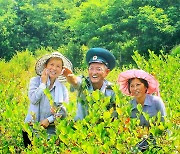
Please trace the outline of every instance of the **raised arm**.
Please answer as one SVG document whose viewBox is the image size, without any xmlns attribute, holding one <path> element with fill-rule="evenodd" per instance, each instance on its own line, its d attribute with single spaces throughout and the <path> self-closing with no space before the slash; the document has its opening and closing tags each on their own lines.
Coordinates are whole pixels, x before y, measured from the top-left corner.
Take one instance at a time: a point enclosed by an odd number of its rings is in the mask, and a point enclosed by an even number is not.
<svg viewBox="0 0 180 154">
<path fill-rule="evenodd" d="M 43 90 L 47 87 L 46 86 L 44 83 L 40 83 L 40 79 L 37 77 L 33 77 L 30 81 L 28 95 L 29 98 L 31 103 L 33 104 L 37 104 L 44 94 Z"/>
<path fill-rule="evenodd" d="M 63 67 L 62 76 L 63 74 L 66 78 L 68 83 L 70 83 L 73 87 L 77 87 L 78 85 L 77 75 L 76 77 L 72 72 L 72 71 L 65 67 Z"/>
<path fill-rule="evenodd" d="M 41 98 L 44 94 L 44 92 L 43 92 L 46 87 L 46 85 L 48 78 L 48 70 L 46 69 L 44 69 L 42 73 L 41 77 L 34 77 L 30 80 L 29 89 L 28 95 L 31 103 L 33 104 L 37 104 Z"/>
</svg>

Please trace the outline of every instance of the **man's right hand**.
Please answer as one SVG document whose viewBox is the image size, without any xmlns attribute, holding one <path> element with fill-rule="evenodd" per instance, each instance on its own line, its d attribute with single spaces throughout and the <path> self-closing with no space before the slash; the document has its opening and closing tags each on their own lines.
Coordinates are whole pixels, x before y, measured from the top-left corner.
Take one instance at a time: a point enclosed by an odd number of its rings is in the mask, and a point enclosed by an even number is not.
<svg viewBox="0 0 180 154">
<path fill-rule="evenodd" d="M 63 67 L 62 74 L 63 75 L 65 76 L 68 82 L 74 86 L 78 85 L 77 84 L 77 77 L 73 74 L 71 70 L 65 67 Z"/>
<path fill-rule="evenodd" d="M 62 76 L 63 74 L 66 78 L 70 75 L 73 74 L 71 70 L 65 67 L 63 67 L 62 72 Z"/>
</svg>

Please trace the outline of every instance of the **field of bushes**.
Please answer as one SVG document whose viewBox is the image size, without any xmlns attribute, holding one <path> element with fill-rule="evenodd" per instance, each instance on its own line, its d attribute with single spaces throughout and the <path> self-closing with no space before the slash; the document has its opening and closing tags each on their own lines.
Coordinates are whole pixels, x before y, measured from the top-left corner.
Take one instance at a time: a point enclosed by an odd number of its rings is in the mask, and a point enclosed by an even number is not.
<svg viewBox="0 0 180 154">
<path fill-rule="evenodd" d="M 149 57 L 147 61 L 139 52 L 134 52 L 133 59 L 136 64 L 130 64 L 125 66 L 117 67 L 110 73 L 107 79 L 115 84 L 114 88 L 116 95 L 116 106 L 119 117 L 112 122 L 111 114 L 112 110 L 108 111 L 105 106 L 109 103 L 109 98 L 106 98 L 98 91 L 93 92 L 92 95 L 87 95 L 87 99 L 90 106 L 89 115 L 84 119 L 80 121 L 74 122 L 73 118 L 76 110 L 76 93 L 70 93 L 70 101 L 68 105 L 66 105 L 68 111 L 68 115 L 66 119 L 56 121 L 56 135 L 47 140 L 47 135 L 44 130 L 38 124 L 34 124 L 34 129 L 36 129 L 39 135 L 31 137 L 32 132 L 28 125 L 24 124 L 24 119 L 27 113 L 29 102 L 27 95 L 29 81 L 31 77 L 35 76 L 34 66 L 38 57 L 46 53 L 45 49 L 37 50 L 35 55 L 31 55 L 29 51 L 17 52 L 11 60 L 7 62 L 1 58 L 0 63 L 0 153 L 79 153 L 107 153 L 111 154 L 122 153 L 139 153 L 135 147 L 135 144 L 140 141 L 140 137 L 152 133 L 156 139 L 157 146 L 153 148 L 152 144 L 145 153 L 173 153 L 175 154 L 180 152 L 180 136 L 179 132 L 180 124 L 180 99 L 179 95 L 180 89 L 179 83 L 180 81 L 180 58 L 179 54 L 175 55 L 170 55 L 164 54 L 162 50 L 161 53 L 158 57 L 153 51 L 149 51 Z M 159 121 L 155 122 L 153 118 L 151 120 L 152 127 L 148 130 L 139 126 L 139 121 L 136 119 L 129 119 L 130 108 L 129 103 L 130 97 L 124 96 L 119 90 L 119 88 L 116 82 L 119 72 L 130 68 L 140 68 L 154 75 L 158 80 L 160 84 L 160 93 L 166 107 L 167 116 L 164 124 Z M 27 130 L 33 145 L 26 148 L 24 147 L 22 137 L 22 130 Z M 87 74 L 86 70 L 84 70 L 80 69 L 74 69 L 75 75 Z M 69 90 L 69 84 L 65 83 L 68 88 Z M 97 103 L 91 103 L 95 101 Z"/>
</svg>

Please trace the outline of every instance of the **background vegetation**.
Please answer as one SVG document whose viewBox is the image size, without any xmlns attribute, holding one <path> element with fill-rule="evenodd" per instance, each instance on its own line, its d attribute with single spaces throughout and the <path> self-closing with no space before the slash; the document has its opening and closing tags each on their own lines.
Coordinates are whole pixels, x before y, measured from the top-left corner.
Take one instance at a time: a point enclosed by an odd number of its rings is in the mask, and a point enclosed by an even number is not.
<svg viewBox="0 0 180 154">
<path fill-rule="evenodd" d="M 23 51 L 27 49 L 33 53 L 38 49 L 45 47 L 50 47 L 53 49 L 61 51 L 71 59 L 75 67 L 83 67 L 84 63 L 83 61 L 84 55 L 87 49 L 93 47 L 103 47 L 112 51 L 116 56 L 118 65 L 126 63 L 132 62 L 131 56 L 135 50 L 138 50 L 140 54 L 148 55 L 148 49 L 154 51 L 157 55 L 162 48 L 165 53 L 170 53 L 171 49 L 180 43 L 180 4 L 179 0 L 5 0 L 0 0 L 0 57 L 9 60 L 15 53 L 15 51 Z"/>
<path fill-rule="evenodd" d="M 152 133 L 156 139 L 157 143 L 157 147 L 153 149 L 151 144 L 147 153 L 180 153 L 180 135 L 179 133 L 180 123 L 179 119 L 180 115 L 179 95 L 180 87 L 178 86 L 180 79 L 180 36 L 180 5 L 179 0 L 0 0 L 0 108 L 0 153 L 108 153 L 138 153 L 135 144 L 140 141 L 140 137 Z M 74 71 L 76 75 L 85 74 L 86 76 L 84 57 L 87 50 L 92 47 L 103 47 L 109 49 L 116 56 L 117 62 L 117 67 L 108 75 L 108 80 L 115 83 L 120 72 L 130 68 L 140 68 L 156 76 L 160 83 L 161 96 L 165 104 L 167 112 L 167 117 L 165 125 L 159 122 L 154 123 L 152 118 L 152 126 L 150 130 L 147 130 L 138 126 L 139 120 L 129 118 L 129 97 L 122 95 L 117 85 L 114 87 L 119 118 L 113 121 L 110 116 L 111 112 L 106 110 L 105 106 L 110 100 L 106 99 L 97 91 L 87 97 L 90 107 L 90 114 L 82 121 L 74 122 L 73 118 L 75 114 L 76 106 L 76 93 L 70 93 L 70 102 L 67 107 L 69 113 L 67 119 L 56 122 L 57 135 L 47 141 L 47 135 L 39 125 L 35 123 L 34 127 L 38 132 L 39 136 L 31 137 L 31 130 L 24 122 L 29 103 L 27 95 L 28 86 L 30 78 L 35 75 L 34 66 L 38 57 L 55 50 L 59 51 L 68 57 L 72 62 L 75 68 Z M 34 146 L 25 149 L 22 140 L 22 129 L 27 130 Z M 65 84 L 69 89 L 69 84 Z M 93 101 L 98 102 L 93 105 Z"/>
</svg>

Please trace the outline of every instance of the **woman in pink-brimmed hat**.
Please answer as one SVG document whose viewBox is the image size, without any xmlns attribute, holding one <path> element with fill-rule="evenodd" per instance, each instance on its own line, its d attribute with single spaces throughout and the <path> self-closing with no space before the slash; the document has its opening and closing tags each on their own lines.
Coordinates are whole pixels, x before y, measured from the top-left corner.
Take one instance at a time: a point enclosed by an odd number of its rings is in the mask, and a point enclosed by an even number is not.
<svg viewBox="0 0 180 154">
<path fill-rule="evenodd" d="M 120 89 L 124 94 L 129 96 L 133 96 L 134 98 L 131 102 L 132 107 L 131 116 L 132 118 L 136 118 L 137 116 L 136 114 L 138 113 L 137 106 L 139 104 L 143 105 L 142 106 L 143 112 L 144 112 L 148 113 L 150 117 L 156 116 L 159 111 L 161 114 L 161 120 L 164 121 L 164 118 L 162 118 L 166 115 L 165 110 L 165 106 L 160 96 L 159 89 L 159 84 L 157 80 L 154 77 L 148 73 L 142 70 L 132 69 L 133 70 L 128 70 L 124 72 L 121 72 L 118 77 L 118 84 L 120 85 Z M 145 126 L 149 126 L 149 122 L 147 121 L 143 115 L 142 115 L 138 118 L 140 118 L 140 125 Z M 152 94 L 156 94 L 157 95 L 152 95 Z"/>
<path fill-rule="evenodd" d="M 133 70 L 128 70 L 119 74 L 118 79 L 118 83 L 120 86 L 120 90 L 126 95 L 134 97 L 130 102 L 132 106 L 131 114 L 131 118 L 139 118 L 140 120 L 140 125 L 143 126 L 149 127 L 150 125 L 148 121 L 147 121 L 142 113 L 137 117 L 137 116 L 139 112 L 137 108 L 138 104 L 142 105 L 142 112 L 148 113 L 150 117 L 158 116 L 157 115 L 158 112 L 162 113 L 161 114 L 161 121 L 164 121 L 164 116 L 166 115 L 165 110 L 165 106 L 160 96 L 159 89 L 159 84 L 158 82 L 153 76 L 146 72 L 142 70 L 132 69 Z M 143 140 L 136 144 L 137 148 L 143 152 L 144 151 L 149 148 L 149 145 L 147 140 L 150 140 L 155 146 L 156 142 L 154 138 L 153 137 L 151 133 L 149 137 L 143 138 Z M 157 94 L 155 95 L 152 94 Z"/>
</svg>

